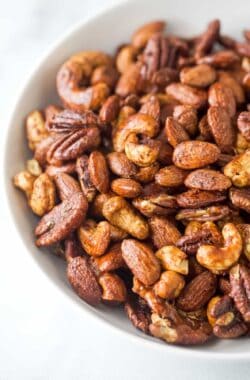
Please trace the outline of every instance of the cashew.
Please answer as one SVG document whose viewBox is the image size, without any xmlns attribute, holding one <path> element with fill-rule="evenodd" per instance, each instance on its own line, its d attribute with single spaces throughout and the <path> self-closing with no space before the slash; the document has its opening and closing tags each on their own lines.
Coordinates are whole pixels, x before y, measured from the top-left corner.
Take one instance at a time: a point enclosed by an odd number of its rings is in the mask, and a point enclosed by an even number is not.
<svg viewBox="0 0 250 380">
<path fill-rule="evenodd" d="M 130 116 L 127 120 L 126 118 L 124 122 L 116 132 L 113 137 L 113 143 L 115 152 L 123 152 L 125 149 L 125 144 L 131 134 L 142 134 L 147 136 L 151 138 L 157 134 L 158 130 L 158 124 L 155 119 L 151 116 L 144 114 L 137 113 L 137 114 Z"/>
<path fill-rule="evenodd" d="M 33 151 L 34 151 L 36 147 L 41 141 L 47 137 L 48 137 L 48 132 L 45 127 L 45 121 L 43 116 L 41 112 L 37 110 L 35 110 L 30 113 L 27 117 L 26 124 L 26 132 L 29 148 Z"/>
<path fill-rule="evenodd" d="M 165 246 L 160 249 L 156 252 L 156 257 L 159 258 L 164 269 L 169 270 L 170 270 L 186 275 L 188 274 L 188 262 L 187 255 L 177 247 L 169 245 L 170 246 Z"/>
<path fill-rule="evenodd" d="M 31 195 L 30 194 L 29 204 L 33 212 L 37 215 L 42 216 L 50 211 L 55 205 L 55 199 L 56 195 L 55 186 L 53 182 L 49 176 L 45 173 L 42 173 L 34 182 L 34 183 Z"/>
<path fill-rule="evenodd" d="M 90 109 L 98 109 L 109 94 L 109 87 L 104 83 L 98 83 L 90 87 L 82 86 L 82 83 L 88 83 L 89 80 L 94 69 L 100 66 L 108 66 L 112 64 L 111 56 L 98 51 L 84 51 L 70 57 L 61 67 L 57 75 L 57 89 L 60 97 L 68 108 L 81 112 Z"/>
<path fill-rule="evenodd" d="M 228 269 L 237 262 L 240 256 L 242 249 L 242 240 L 240 234 L 233 223 L 227 223 L 223 228 L 222 233 L 224 240 L 224 247 L 219 247 L 211 245 L 203 245 L 199 247 L 196 257 L 198 262 L 203 266 L 207 268 L 216 274 Z"/>
<path fill-rule="evenodd" d="M 20 172 L 14 176 L 13 181 L 15 186 L 25 192 L 26 195 L 28 199 L 32 193 L 34 182 L 36 179 L 37 178 L 28 171 L 22 171 Z"/>
<path fill-rule="evenodd" d="M 249 149 L 244 152 L 244 153 L 237 156 L 225 166 L 224 170 L 224 174 L 229 177 L 235 186 L 240 187 L 249 186 L 250 184 L 250 149 Z"/>
<path fill-rule="evenodd" d="M 164 299 L 173 299 L 178 297 L 182 289 L 184 288 L 185 284 L 184 277 L 179 274 L 173 271 L 166 271 L 162 273 L 159 281 L 155 283 L 153 288 L 155 293 L 160 297 Z"/>
<path fill-rule="evenodd" d="M 159 154 L 159 150 L 160 146 L 157 144 L 138 144 L 133 142 L 127 141 L 125 144 L 125 152 L 130 161 L 141 167 L 146 167 L 152 165 L 157 159 Z"/>
</svg>

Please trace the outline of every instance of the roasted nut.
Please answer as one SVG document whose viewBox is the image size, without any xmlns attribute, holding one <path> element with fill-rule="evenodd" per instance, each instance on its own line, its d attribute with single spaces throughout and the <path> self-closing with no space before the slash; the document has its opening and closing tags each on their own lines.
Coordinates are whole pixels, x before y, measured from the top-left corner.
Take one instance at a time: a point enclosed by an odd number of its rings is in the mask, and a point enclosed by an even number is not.
<svg viewBox="0 0 250 380">
<path fill-rule="evenodd" d="M 67 269 L 67 276 L 70 283 L 77 295 L 85 301 L 90 304 L 94 306 L 101 302 L 101 290 L 94 273 L 85 257 L 79 257 L 74 258 L 69 261 Z"/>
<path fill-rule="evenodd" d="M 159 249 L 167 245 L 177 244 L 175 243 L 180 239 L 181 235 L 179 231 L 175 225 L 168 219 L 164 217 L 156 216 L 154 216 L 149 219 L 149 224 L 152 235 L 152 238 L 153 242 L 157 249 Z"/>
<path fill-rule="evenodd" d="M 186 105 L 192 106 L 197 109 L 202 108 L 206 105 L 207 101 L 207 93 L 203 90 L 197 89 L 187 85 L 180 83 L 173 83 L 169 85 L 168 85 L 166 89 L 167 94 L 173 97 L 178 101 L 183 104 L 188 104 Z"/>
<path fill-rule="evenodd" d="M 233 267 L 230 271 L 230 283 L 232 288 L 230 295 L 234 300 L 236 308 L 239 310 L 245 322 L 250 322 L 250 272 L 248 268 L 240 264 Z"/>
<path fill-rule="evenodd" d="M 42 169 L 39 163 L 36 159 L 32 159 L 27 161 L 27 169 L 30 174 L 37 177 L 41 174 L 42 174 Z"/>
<path fill-rule="evenodd" d="M 205 207 L 222 201 L 226 199 L 226 196 L 219 192 L 213 191 L 203 191 L 195 189 L 192 189 L 177 195 L 176 199 L 179 206 L 183 208 L 196 208 Z"/>
<path fill-rule="evenodd" d="M 229 215 L 230 215 L 230 210 L 228 206 L 219 205 L 217 206 L 213 206 L 201 209 L 184 209 L 179 212 L 176 216 L 176 220 L 198 221 L 199 222 L 212 221 L 216 221 L 224 218 Z"/>
<path fill-rule="evenodd" d="M 230 87 L 226 86 L 219 82 L 216 82 L 210 87 L 208 97 L 208 101 L 211 106 L 219 107 L 220 108 L 224 108 L 228 113 L 230 117 L 234 116 L 236 112 L 236 103 L 235 98 L 233 92 Z"/>
<path fill-rule="evenodd" d="M 27 171 L 22 171 L 20 172 L 14 176 L 13 181 L 14 185 L 18 188 L 25 192 L 26 195 L 28 199 L 29 199 L 32 193 L 34 182 L 36 179 L 36 177 L 29 172 Z"/>
<path fill-rule="evenodd" d="M 144 301 L 135 295 L 131 296 L 130 296 L 125 304 L 125 311 L 133 325 L 140 330 L 141 330 L 146 333 L 149 333 L 149 326 L 151 321 L 150 314 L 150 310 Z"/>
<path fill-rule="evenodd" d="M 30 113 L 27 118 L 26 123 L 26 132 L 29 148 L 33 151 L 34 151 L 38 144 L 43 140 L 48 137 L 48 133 L 45 127 L 45 121 L 43 116 L 41 112 L 40 112 L 36 110 Z"/>
<path fill-rule="evenodd" d="M 38 224 L 35 230 L 35 234 L 38 238 L 36 242 L 36 246 L 47 246 L 55 243 L 62 240 L 67 236 L 74 230 L 80 226 L 84 219 L 87 211 L 88 205 L 86 199 L 82 193 L 75 193 L 71 198 L 64 201 L 60 204 L 54 207 L 48 214 L 44 215 Z"/>
<path fill-rule="evenodd" d="M 160 280 L 154 284 L 153 288 L 156 295 L 164 299 L 168 299 L 169 300 L 177 298 L 184 287 L 185 286 L 185 282 L 183 277 L 179 274 L 173 271 L 166 271 L 161 274 Z"/>
<path fill-rule="evenodd" d="M 114 88 L 119 76 L 118 72 L 117 72 L 116 68 L 109 64 L 107 65 L 103 65 L 95 68 L 93 72 L 91 78 L 92 90 L 97 88 L 99 92 L 99 94 L 97 91 L 97 96 L 101 97 L 100 98 L 100 104 L 94 105 L 94 108 L 99 106 L 105 102 L 105 98 L 108 94 L 109 93 L 109 89 L 113 89 Z M 99 83 L 102 87 L 96 87 Z"/>
<path fill-rule="evenodd" d="M 74 178 L 69 175 L 65 173 L 58 173 L 54 178 L 55 183 L 58 190 L 60 199 L 63 201 L 71 197 L 74 193 L 81 192 L 81 190 L 79 184 Z"/>
<path fill-rule="evenodd" d="M 211 164 L 217 161 L 219 157 L 220 151 L 216 145 L 210 143 L 199 141 L 186 141 L 179 144 L 175 149 L 173 155 L 173 161 L 176 166 L 182 169 L 187 169 L 187 170 L 200 168 L 207 165 Z"/>
<path fill-rule="evenodd" d="M 230 117 L 226 109 L 221 107 L 216 107 L 214 106 L 209 108 L 207 115 L 208 123 L 212 134 L 216 143 L 220 149 L 222 153 L 229 153 L 232 151 L 232 147 L 234 140 L 234 132 Z"/>
<path fill-rule="evenodd" d="M 197 114 L 197 110 L 191 106 L 185 105 L 178 105 L 174 107 L 173 116 L 176 121 L 189 133 L 187 134 L 193 135 L 195 134 L 197 130 L 198 120 Z"/>
<path fill-rule="evenodd" d="M 66 133 L 76 131 L 84 128 L 93 126 L 97 125 L 97 116 L 91 111 L 87 111 L 81 113 L 66 109 L 66 110 L 57 111 L 52 115 L 50 115 L 46 122 L 47 129 L 51 132 L 62 133 Z"/>
<path fill-rule="evenodd" d="M 130 95 L 133 94 L 137 94 L 139 91 L 139 85 L 141 78 L 141 73 L 140 75 L 141 68 L 141 64 L 139 63 L 135 63 L 137 64 L 131 64 L 127 69 L 120 77 L 117 83 L 115 91 L 120 97 L 125 98 Z"/>
<path fill-rule="evenodd" d="M 235 186 L 240 187 L 249 186 L 250 184 L 250 149 L 245 152 L 237 156 L 224 167 L 224 174 L 231 179 L 232 182 Z"/>
<path fill-rule="evenodd" d="M 101 286 L 103 291 L 102 298 L 103 301 L 108 303 L 115 304 L 123 302 L 125 302 L 127 294 L 126 288 L 124 283 L 121 278 L 117 275 L 112 273 L 102 273 L 99 278 L 98 281 Z"/>
<path fill-rule="evenodd" d="M 238 224 L 237 227 L 241 235 L 243 244 L 243 251 L 248 260 L 250 261 L 250 224 Z"/>
<path fill-rule="evenodd" d="M 241 112 L 238 117 L 237 122 L 238 129 L 239 129 L 242 134 L 246 139 L 248 141 L 250 141 L 250 112 Z"/>
<path fill-rule="evenodd" d="M 135 63 L 137 53 L 137 49 L 134 46 L 130 45 L 124 45 L 119 51 L 116 57 L 116 64 L 117 70 L 121 73 L 123 73 L 127 71 L 130 66 L 134 63 Z"/>
<path fill-rule="evenodd" d="M 117 243 L 110 247 L 106 253 L 100 257 L 93 257 L 92 259 L 92 263 L 96 269 L 97 268 L 99 272 L 107 272 L 114 271 L 118 269 L 126 266 L 125 262 L 122 256 L 121 245 L 120 243 Z"/>
<path fill-rule="evenodd" d="M 54 183 L 46 173 L 44 173 L 37 177 L 33 184 L 33 188 L 29 200 L 29 204 L 33 212 L 38 215 L 42 216 L 52 210 L 55 204 L 55 197 L 56 195 Z"/>
<path fill-rule="evenodd" d="M 210 66 L 206 64 L 201 64 L 190 68 L 188 67 L 183 68 L 180 73 L 180 81 L 184 84 L 200 88 L 205 88 L 212 84 L 216 79 L 216 71 Z"/>
<path fill-rule="evenodd" d="M 169 245 L 163 247 L 156 252 L 156 257 L 160 260 L 162 265 L 165 270 L 171 270 L 181 274 L 187 275 L 188 273 L 188 260 L 186 254 L 178 248 L 174 246 Z"/>
<path fill-rule="evenodd" d="M 236 227 L 232 223 L 228 223 L 222 228 L 222 233 L 224 240 L 224 247 L 219 247 L 211 245 L 204 245 L 198 248 L 196 257 L 199 263 L 214 273 L 219 273 L 228 269 L 237 262 L 240 256 L 242 249 L 242 240 L 240 235 Z"/>
<path fill-rule="evenodd" d="M 156 96 L 152 95 L 142 106 L 140 109 L 140 113 L 146 114 L 152 116 L 155 120 L 159 121 L 160 119 L 160 114 L 161 110 L 160 106 L 160 102 L 158 98 Z"/>
<path fill-rule="evenodd" d="M 159 164 L 160 163 L 156 162 L 155 163 L 147 167 L 141 167 L 138 171 L 134 176 L 134 180 L 135 179 L 140 182 L 145 183 L 147 183 L 153 181 L 155 176 L 159 169 Z"/>
<path fill-rule="evenodd" d="M 226 71 L 223 71 L 219 72 L 219 79 L 218 77 L 219 82 L 228 87 L 230 87 L 234 95 L 237 104 L 241 104 L 245 102 L 245 96 L 244 91 L 242 87 L 239 82 L 235 79 L 233 75 Z"/>
<path fill-rule="evenodd" d="M 113 180 L 111 183 L 111 188 L 114 193 L 126 198 L 134 198 L 138 196 L 142 192 L 142 188 L 140 184 L 136 181 L 131 179 L 121 178 L 120 178 Z"/>
<path fill-rule="evenodd" d="M 101 123 L 110 123 L 116 120 L 117 117 L 120 109 L 120 100 L 118 96 L 117 95 L 113 95 L 109 97 L 108 97 L 102 106 L 99 114 L 99 118 Z"/>
<path fill-rule="evenodd" d="M 137 166 L 131 162 L 124 153 L 116 152 L 112 152 L 107 155 L 107 160 L 109 167 L 112 172 L 118 176 L 125 178 L 129 178 L 134 176 L 137 172 L 139 170 L 135 167 Z"/>
<path fill-rule="evenodd" d="M 250 142 L 248 142 L 244 136 L 240 133 L 237 133 L 236 140 L 235 149 L 236 147 L 236 152 L 239 154 L 243 153 L 247 150 L 250 149 Z M 230 161 L 234 158 L 232 157 Z"/>
<path fill-rule="evenodd" d="M 76 164 L 76 171 L 78 175 L 78 179 L 83 193 L 86 197 L 88 201 L 89 202 L 93 201 L 94 198 L 96 194 L 96 189 L 91 180 L 88 165 L 88 157 L 86 156 L 82 156 L 77 159 Z"/>
<path fill-rule="evenodd" d="M 207 115 L 204 115 L 200 120 L 198 126 L 200 133 L 201 134 L 197 137 L 197 140 L 199 136 L 200 141 L 212 141 L 213 139 L 213 138 L 212 134 L 211 129 L 208 122 Z"/>
<path fill-rule="evenodd" d="M 82 246 L 85 251 L 91 256 L 100 256 L 104 254 L 110 242 L 110 226 L 108 222 L 104 221 L 97 224 L 92 220 L 86 220 L 82 226 L 78 230 L 78 236 Z"/>
<path fill-rule="evenodd" d="M 110 192 L 109 193 L 103 194 L 98 194 L 95 198 L 91 206 L 91 215 L 96 218 L 99 219 L 103 219 L 103 206 L 106 201 L 115 195 L 114 193 Z"/>
<path fill-rule="evenodd" d="M 174 213 L 177 206 L 176 200 L 175 196 L 169 195 L 164 193 L 160 193 L 158 194 L 149 196 L 141 197 L 133 199 L 132 203 L 134 207 L 138 209 L 142 214 L 148 217 L 150 217 L 156 215 L 167 215 L 172 214 Z"/>
<path fill-rule="evenodd" d="M 204 31 L 196 42 L 195 47 L 195 57 L 198 58 L 202 57 L 206 54 L 209 53 L 214 43 L 218 39 L 220 31 L 220 21 L 216 19 L 215 19 L 208 24 L 206 30 Z"/>
<path fill-rule="evenodd" d="M 147 167 L 155 163 L 157 159 L 159 154 L 160 146 L 157 141 L 152 140 L 139 145 L 137 142 L 127 141 L 125 144 L 125 151 L 126 155 L 130 161 L 131 161 L 135 164 L 141 167 Z"/>
<path fill-rule="evenodd" d="M 194 311 L 199 309 L 206 305 L 206 304 L 216 291 L 216 276 L 212 274 L 212 273 L 208 271 L 204 271 L 204 272 L 197 276 L 189 283 L 187 285 L 178 298 L 176 303 L 177 307 L 185 311 Z"/>
<path fill-rule="evenodd" d="M 154 21 L 144 25 L 135 31 L 132 37 L 132 43 L 135 48 L 139 49 L 143 48 L 146 44 L 150 37 L 156 33 L 162 33 L 165 27 L 165 22 L 163 21 Z"/>
<path fill-rule="evenodd" d="M 231 188 L 229 193 L 230 199 L 233 205 L 250 213 L 250 189 L 241 189 Z"/>
<path fill-rule="evenodd" d="M 170 165 L 163 168 L 158 171 L 158 172 L 155 176 L 155 180 L 159 185 L 167 187 L 176 187 L 180 186 L 184 184 L 184 181 L 189 172 L 180 168 L 179 168 L 174 165 Z"/>
<path fill-rule="evenodd" d="M 109 173 L 107 165 L 106 160 L 102 153 L 98 151 L 95 151 L 90 154 L 88 164 L 88 168 L 91 182 L 92 182 L 99 192 L 103 193 L 107 193 L 109 189 Z"/>
<path fill-rule="evenodd" d="M 184 141 L 186 141 L 190 139 L 188 134 L 184 128 L 172 117 L 167 117 L 165 125 L 165 131 L 167 139 L 170 145 L 174 147 L 174 148 L 179 144 Z"/>
<path fill-rule="evenodd" d="M 218 191 L 223 191 L 227 189 L 231 186 L 231 181 L 226 176 L 219 172 L 214 170 L 208 169 L 199 169 L 194 171 L 193 171 L 186 177 L 185 181 L 185 185 L 188 187 L 193 189 L 204 190 L 213 191 L 211 190 Z"/>
<path fill-rule="evenodd" d="M 118 196 L 109 198 L 104 204 L 102 211 L 106 219 L 112 224 L 122 229 L 138 239 L 143 239 L 147 238 L 149 230 L 147 222 L 138 214 L 134 210 L 123 198 Z"/>
<path fill-rule="evenodd" d="M 160 265 L 158 260 L 150 248 L 146 245 L 136 240 L 132 239 L 125 239 L 122 243 L 121 247 L 122 251 L 122 255 L 125 262 L 132 272 L 134 276 L 146 286 L 154 284 L 158 280 L 160 276 Z"/>
<path fill-rule="evenodd" d="M 116 226 L 113 226 L 111 223 L 110 226 L 110 237 L 112 241 L 120 241 L 126 238 L 128 234 L 127 233 L 127 232 Z"/>
</svg>

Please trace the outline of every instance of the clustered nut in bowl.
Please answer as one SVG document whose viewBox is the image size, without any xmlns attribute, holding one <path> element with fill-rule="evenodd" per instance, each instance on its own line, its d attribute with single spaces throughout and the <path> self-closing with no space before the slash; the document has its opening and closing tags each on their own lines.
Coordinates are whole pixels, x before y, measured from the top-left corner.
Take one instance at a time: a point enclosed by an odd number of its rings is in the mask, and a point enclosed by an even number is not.
<svg viewBox="0 0 250 380">
<path fill-rule="evenodd" d="M 202 344 L 213 338 L 236 338 L 249 335 L 250 329 L 250 58 L 250 31 L 244 31 L 244 42 L 239 42 L 222 34 L 219 20 L 213 20 L 203 33 L 191 39 L 165 33 L 165 22 L 159 21 L 150 22 L 135 31 L 129 43 L 119 46 L 113 57 L 100 51 L 84 51 L 71 56 L 60 68 L 57 75 L 57 91 L 62 105 L 48 105 L 44 111 L 34 110 L 28 115 L 25 126 L 28 144 L 33 156 L 27 163 L 27 168 L 15 176 L 14 185 L 25 192 L 30 209 L 41 218 L 35 229 L 37 247 L 50 246 L 51 252 L 65 259 L 68 280 L 75 292 L 85 301 L 95 306 L 102 302 L 113 307 L 123 307 L 134 326 L 146 333 L 170 343 L 184 345 Z"/>
</svg>

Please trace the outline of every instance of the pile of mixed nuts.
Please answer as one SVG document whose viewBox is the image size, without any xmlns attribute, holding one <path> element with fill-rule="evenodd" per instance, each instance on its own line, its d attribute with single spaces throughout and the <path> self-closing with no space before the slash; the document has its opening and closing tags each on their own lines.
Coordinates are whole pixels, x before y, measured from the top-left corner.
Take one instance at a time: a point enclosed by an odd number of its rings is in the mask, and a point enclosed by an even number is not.
<svg viewBox="0 0 250 380">
<path fill-rule="evenodd" d="M 219 20 L 213 20 L 201 35 L 189 39 L 164 33 L 165 22 L 157 21 L 144 25 L 133 34 L 131 42 L 120 46 L 113 56 L 97 51 L 86 51 L 75 54 L 62 65 L 57 75 L 57 90 L 63 106 L 50 105 L 43 111 L 35 110 L 28 115 L 26 123 L 27 140 L 34 157 L 27 162 L 27 169 L 17 174 L 13 184 L 25 192 L 29 206 L 41 218 L 35 230 L 37 247 L 50 246 L 52 251 L 66 259 L 68 280 L 78 296 L 93 306 L 103 302 L 111 306 L 124 304 L 126 313 L 133 324 L 146 333 L 175 344 L 202 344 L 212 337 L 233 338 L 250 334 L 250 31 L 244 31 L 244 42 L 239 42 L 221 33 Z"/>
</svg>

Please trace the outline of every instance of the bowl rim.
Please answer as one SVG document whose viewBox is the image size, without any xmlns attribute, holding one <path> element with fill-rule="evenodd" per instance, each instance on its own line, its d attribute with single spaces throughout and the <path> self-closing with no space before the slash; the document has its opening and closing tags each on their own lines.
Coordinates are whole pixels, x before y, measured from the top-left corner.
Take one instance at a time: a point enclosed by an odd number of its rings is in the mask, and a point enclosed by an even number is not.
<svg viewBox="0 0 250 380">
<path fill-rule="evenodd" d="M 221 361 L 224 360 L 245 361 L 250 359 L 250 351 L 245 353 L 237 353 L 229 352 L 229 353 L 205 351 L 199 349 L 198 345 L 194 351 L 191 346 L 182 346 L 167 344 L 163 345 L 159 343 L 157 339 L 153 340 L 144 339 L 139 335 L 131 333 L 111 323 L 96 313 L 83 301 L 82 304 L 76 301 L 60 287 L 46 271 L 44 271 L 35 258 L 30 252 L 20 231 L 20 228 L 16 220 L 14 207 L 12 207 L 11 198 L 8 193 L 8 188 L 10 179 L 9 177 L 7 164 L 9 151 L 6 148 L 10 145 L 11 133 L 11 127 L 18 105 L 31 81 L 39 72 L 45 63 L 53 53 L 56 48 L 72 35 L 78 31 L 84 26 L 85 27 L 92 23 L 97 22 L 100 17 L 107 16 L 111 10 L 126 8 L 127 4 L 132 4 L 135 0 L 120 0 L 120 3 L 114 3 L 97 10 L 94 14 L 87 17 L 82 21 L 76 22 L 50 44 L 43 54 L 36 59 L 31 73 L 25 75 L 19 86 L 16 94 L 12 102 L 10 102 L 13 107 L 8 109 L 6 128 L 3 139 L 4 140 L 3 153 L 4 195 L 7 201 L 7 211 L 13 223 L 16 232 L 22 244 L 23 251 L 28 255 L 39 270 L 40 274 L 49 280 L 50 284 L 66 299 L 68 304 L 73 305 L 79 312 L 84 313 L 105 327 L 111 329 L 117 333 L 138 344 L 146 345 L 153 348 L 163 350 L 168 354 L 176 355 L 177 354 L 187 358 L 213 360 Z"/>
</svg>

